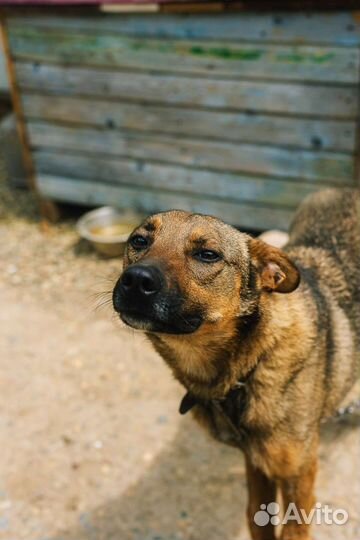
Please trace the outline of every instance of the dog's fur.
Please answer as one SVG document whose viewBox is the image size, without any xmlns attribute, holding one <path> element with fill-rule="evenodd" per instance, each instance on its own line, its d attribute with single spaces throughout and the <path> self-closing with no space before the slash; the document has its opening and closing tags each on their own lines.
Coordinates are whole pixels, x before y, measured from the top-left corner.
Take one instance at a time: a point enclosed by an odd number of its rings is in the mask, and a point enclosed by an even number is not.
<svg viewBox="0 0 360 540">
<path fill-rule="evenodd" d="M 128 324 L 145 330 L 150 340 L 196 403 L 193 409 L 194 416 L 218 440 L 240 447 L 245 453 L 249 493 L 248 520 L 253 540 L 275 540 L 274 526 L 258 527 L 252 519 L 261 504 L 276 500 L 277 490 L 281 492 L 285 508 L 291 501 L 308 513 L 314 504 L 313 487 L 316 471 L 319 422 L 332 414 L 354 382 L 360 347 L 360 198 L 357 190 L 325 190 L 309 197 L 300 207 L 291 226 L 289 244 L 281 251 L 251 237 L 212 217 L 178 211 L 172 211 L 150 216 L 134 233 L 149 238 L 149 247 L 139 252 L 128 246 L 125 257 L 125 269 L 140 263 L 157 265 L 165 277 L 167 296 L 156 308 L 154 317 L 167 318 L 174 327 L 174 332 L 154 330 L 149 314 L 143 322 L 140 314 L 127 317 L 126 301 L 119 292 L 119 282 L 114 291 L 114 306 Z M 310 538 L 309 527 L 290 521 L 282 530 L 282 540 Z M 223 260 L 209 264 L 194 259 L 193 254 L 197 246 L 221 252 Z M 186 322 L 192 314 L 201 315 L 201 324 L 183 333 L 176 329 L 180 319 Z M 239 381 L 243 382 L 243 390 L 233 393 Z"/>
</svg>

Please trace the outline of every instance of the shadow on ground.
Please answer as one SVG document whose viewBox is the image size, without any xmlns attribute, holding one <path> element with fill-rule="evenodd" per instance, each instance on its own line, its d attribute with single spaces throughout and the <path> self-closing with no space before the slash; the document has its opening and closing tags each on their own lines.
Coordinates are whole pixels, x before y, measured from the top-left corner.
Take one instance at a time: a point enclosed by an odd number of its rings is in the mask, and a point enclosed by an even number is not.
<svg viewBox="0 0 360 540">
<path fill-rule="evenodd" d="M 186 428 L 179 431 L 169 446 L 154 459 L 140 479 L 123 493 L 120 498 L 79 517 L 79 526 L 47 540 L 213 540 L 232 540 L 238 537 L 240 531 L 246 530 L 245 517 L 246 491 L 243 459 L 240 452 L 213 442 L 200 432 L 198 427 L 189 422 Z"/>
<path fill-rule="evenodd" d="M 48 540 L 221 540 L 249 539 L 245 516 L 247 494 L 243 459 L 241 453 L 211 441 L 191 422 L 179 430 L 170 445 L 151 462 L 143 476 L 117 499 L 88 513 L 80 515 L 78 526 Z M 319 468 L 324 468 L 329 448 L 340 443 L 341 436 L 355 430 L 360 424 L 339 423 L 326 424 L 322 430 L 321 462 Z"/>
</svg>

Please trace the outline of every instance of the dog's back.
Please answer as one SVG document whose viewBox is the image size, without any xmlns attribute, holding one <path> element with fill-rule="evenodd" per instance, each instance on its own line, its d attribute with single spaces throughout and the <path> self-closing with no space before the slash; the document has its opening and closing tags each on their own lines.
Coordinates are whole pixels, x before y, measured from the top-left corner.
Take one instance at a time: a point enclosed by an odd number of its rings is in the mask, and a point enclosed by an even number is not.
<svg viewBox="0 0 360 540">
<path fill-rule="evenodd" d="M 330 398 L 326 408 L 329 414 L 349 388 L 355 377 L 356 363 L 360 354 L 360 194 L 359 190 L 343 189 L 328 189 L 317 193 L 307 198 L 298 210 L 290 230 L 290 240 L 285 249 L 300 270 L 304 287 L 309 291 L 315 302 L 317 311 L 319 342 L 318 346 L 323 352 L 324 371 Z"/>
<path fill-rule="evenodd" d="M 289 243 L 285 250 L 291 253 L 300 266 L 304 264 L 306 269 L 307 263 L 311 262 L 311 270 L 316 273 L 317 279 L 332 290 L 334 297 L 346 313 L 355 329 L 357 337 L 360 341 L 360 191 L 351 189 L 328 189 L 309 196 L 300 207 L 291 226 Z"/>
</svg>

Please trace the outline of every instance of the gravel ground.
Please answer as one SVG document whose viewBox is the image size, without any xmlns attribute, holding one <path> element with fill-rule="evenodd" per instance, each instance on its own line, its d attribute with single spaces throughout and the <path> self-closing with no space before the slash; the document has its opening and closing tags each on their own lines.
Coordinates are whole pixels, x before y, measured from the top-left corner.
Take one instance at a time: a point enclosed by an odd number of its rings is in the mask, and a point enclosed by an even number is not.
<svg viewBox="0 0 360 540">
<path fill-rule="evenodd" d="M 101 259 L 77 238 L 71 221 L 55 226 L 41 226 L 34 199 L 28 194 L 9 190 L 0 171 L 0 399 L 1 403 L 0 444 L 2 458 L 0 468 L 0 540 L 248 540 L 244 515 L 246 496 L 243 459 L 240 453 L 212 441 L 194 424 L 190 416 L 180 417 L 176 411 L 183 391 L 141 335 L 123 328 L 113 316 L 109 304 L 109 294 L 97 294 L 109 290 L 121 266 L 121 261 Z M 359 428 L 338 425 L 324 429 L 318 485 L 318 501 L 349 511 L 351 519 L 346 526 L 316 527 L 317 540 L 357 540 L 360 536 L 358 511 L 360 507 L 359 450 Z"/>
</svg>

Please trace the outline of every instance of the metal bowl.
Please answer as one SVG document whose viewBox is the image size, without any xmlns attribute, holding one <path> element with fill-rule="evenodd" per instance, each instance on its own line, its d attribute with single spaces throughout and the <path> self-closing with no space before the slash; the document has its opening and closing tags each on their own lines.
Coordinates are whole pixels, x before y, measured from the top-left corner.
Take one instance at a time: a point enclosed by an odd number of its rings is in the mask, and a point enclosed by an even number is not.
<svg viewBox="0 0 360 540">
<path fill-rule="evenodd" d="M 107 206 L 88 212 L 81 217 L 77 224 L 77 229 L 80 236 L 90 242 L 98 252 L 109 257 L 114 257 L 123 255 L 127 239 L 132 231 L 142 220 L 144 216 L 130 210 L 123 211 Z"/>
</svg>

